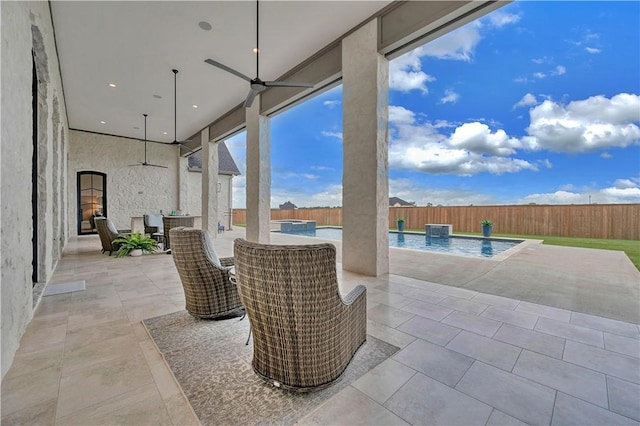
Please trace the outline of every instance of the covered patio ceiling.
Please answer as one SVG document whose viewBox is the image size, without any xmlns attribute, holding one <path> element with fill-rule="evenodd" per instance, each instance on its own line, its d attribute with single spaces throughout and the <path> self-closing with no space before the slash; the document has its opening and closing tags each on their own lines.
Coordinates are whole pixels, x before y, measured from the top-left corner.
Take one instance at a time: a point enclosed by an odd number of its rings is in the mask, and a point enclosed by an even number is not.
<svg viewBox="0 0 640 426">
<path fill-rule="evenodd" d="M 149 113 L 147 135 L 149 140 L 169 143 L 174 140 L 174 68 L 179 70 L 177 77 L 177 139 L 185 140 L 243 101 L 250 85 L 237 77 L 206 64 L 204 59 L 212 58 L 241 72 L 252 78 L 256 76 L 256 59 L 253 50 L 256 40 L 256 3 L 252 1 L 149 2 L 107 1 L 56 1 L 50 3 L 65 94 L 69 125 L 73 129 L 141 139 L 144 135 L 142 113 Z M 264 80 L 275 80 L 317 52 L 389 5 L 391 1 L 262 1 L 260 5 L 260 77 Z M 199 24 L 203 21 L 211 25 L 211 30 L 203 30 Z"/>
</svg>

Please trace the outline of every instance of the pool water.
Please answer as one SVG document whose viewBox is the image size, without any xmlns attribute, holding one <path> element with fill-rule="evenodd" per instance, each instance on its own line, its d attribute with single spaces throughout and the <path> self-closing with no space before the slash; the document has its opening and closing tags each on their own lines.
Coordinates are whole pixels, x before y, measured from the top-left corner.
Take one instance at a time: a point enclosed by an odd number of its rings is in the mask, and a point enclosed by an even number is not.
<svg viewBox="0 0 640 426">
<path fill-rule="evenodd" d="M 489 258 L 505 251 L 519 244 L 523 240 L 506 240 L 491 238 L 453 236 L 445 237 L 431 237 L 424 234 L 406 233 L 401 233 L 389 231 L 389 246 L 394 247 L 430 251 L 467 256 L 485 257 Z M 285 232 L 289 234 L 333 240 L 342 240 L 342 229 L 328 227 L 310 230 L 291 232 Z"/>
</svg>

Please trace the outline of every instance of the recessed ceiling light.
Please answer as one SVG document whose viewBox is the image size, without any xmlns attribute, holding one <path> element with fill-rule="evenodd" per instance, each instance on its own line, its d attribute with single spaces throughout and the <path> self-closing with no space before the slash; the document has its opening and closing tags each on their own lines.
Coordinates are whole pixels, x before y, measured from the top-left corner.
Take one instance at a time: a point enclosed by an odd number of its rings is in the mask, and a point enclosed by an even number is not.
<svg viewBox="0 0 640 426">
<path fill-rule="evenodd" d="M 202 30 L 209 31 L 212 29 L 212 25 L 209 23 L 205 21 L 200 21 L 198 24 L 198 25 Z"/>
<path fill-rule="evenodd" d="M 104 121 L 100 121 L 101 124 L 106 124 L 106 122 Z"/>
<path fill-rule="evenodd" d="M 198 108 L 198 105 L 194 105 L 196 104 L 192 105 L 193 108 Z"/>
<path fill-rule="evenodd" d="M 163 132 L 163 135 L 167 135 L 168 133 L 167 132 Z"/>
<path fill-rule="evenodd" d="M 252 49 L 253 53 L 258 53 L 259 49 L 256 47 Z"/>
<path fill-rule="evenodd" d="M 113 88 L 117 87 L 115 83 L 109 83 L 108 85 Z"/>
<path fill-rule="evenodd" d="M 163 98 L 162 97 L 161 95 L 155 94 L 154 93 L 153 97 L 159 99 Z"/>
</svg>

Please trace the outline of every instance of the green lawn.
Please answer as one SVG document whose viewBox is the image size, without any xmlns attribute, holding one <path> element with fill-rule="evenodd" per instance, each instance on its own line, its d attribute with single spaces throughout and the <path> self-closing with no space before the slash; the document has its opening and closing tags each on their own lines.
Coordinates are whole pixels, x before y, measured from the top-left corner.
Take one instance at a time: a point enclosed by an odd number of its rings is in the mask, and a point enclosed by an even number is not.
<svg viewBox="0 0 640 426">
<path fill-rule="evenodd" d="M 546 236 L 524 235 L 507 234 L 493 233 L 492 236 L 497 237 L 519 238 L 530 239 L 536 239 L 543 240 L 544 244 L 598 249 L 624 251 L 636 268 L 640 270 L 640 241 L 628 240 L 603 239 L 589 238 L 564 237 Z M 465 233 L 468 234 L 476 234 L 480 235 L 480 233 Z"/>
</svg>

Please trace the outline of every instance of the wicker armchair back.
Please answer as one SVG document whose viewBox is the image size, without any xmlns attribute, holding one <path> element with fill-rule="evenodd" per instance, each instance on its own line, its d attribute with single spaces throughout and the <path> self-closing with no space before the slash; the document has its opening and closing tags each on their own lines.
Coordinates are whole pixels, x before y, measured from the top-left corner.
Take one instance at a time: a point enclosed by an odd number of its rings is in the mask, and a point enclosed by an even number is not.
<svg viewBox="0 0 640 426">
<path fill-rule="evenodd" d="M 105 217 L 95 217 L 94 222 L 100 238 L 102 246 L 102 253 L 108 251 L 110 256 L 113 251 L 118 251 L 120 244 L 112 242 L 120 236 L 115 226 L 111 220 Z"/>
<path fill-rule="evenodd" d="M 184 289 L 186 302 L 186 309 L 191 315 L 201 318 L 214 318 L 227 315 L 242 306 L 236 286 L 229 281 L 229 270 L 235 261 L 232 257 L 224 258 L 218 258 L 207 230 L 179 227 L 170 230 L 172 245 L 172 255 Z"/>
<path fill-rule="evenodd" d="M 339 379 L 356 352 L 366 339 L 366 288 L 360 284 L 344 298 L 339 293 L 336 271 L 336 249 L 330 244 L 283 246 L 253 243 L 237 238 L 234 245 L 235 271 L 239 294 L 251 323 L 254 338 L 253 369 L 262 378 L 273 385 L 294 391 L 312 391 L 327 387 Z"/>
<path fill-rule="evenodd" d="M 164 238 L 165 236 L 164 246 L 165 250 L 171 249 L 170 240 L 170 229 L 178 227 L 194 227 L 194 216 L 163 216 L 162 220 L 164 229 Z"/>
</svg>

